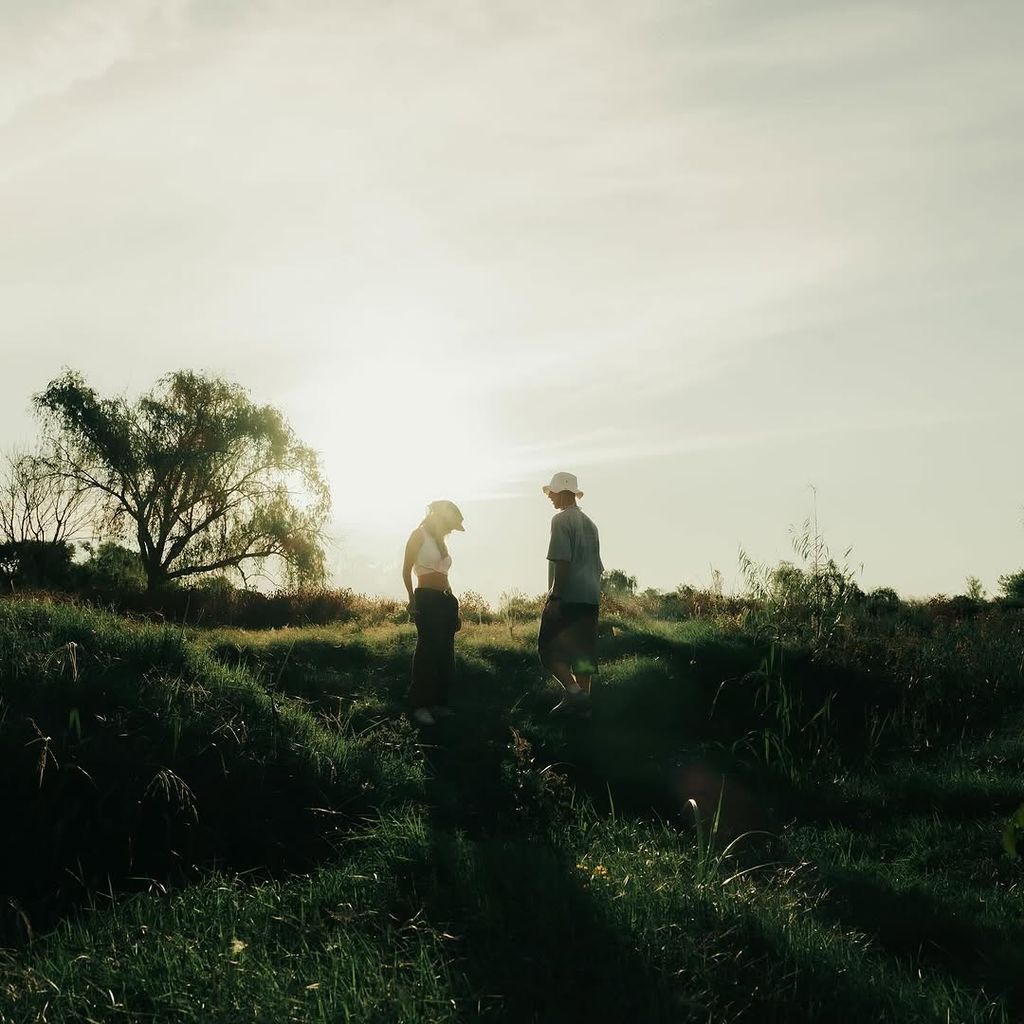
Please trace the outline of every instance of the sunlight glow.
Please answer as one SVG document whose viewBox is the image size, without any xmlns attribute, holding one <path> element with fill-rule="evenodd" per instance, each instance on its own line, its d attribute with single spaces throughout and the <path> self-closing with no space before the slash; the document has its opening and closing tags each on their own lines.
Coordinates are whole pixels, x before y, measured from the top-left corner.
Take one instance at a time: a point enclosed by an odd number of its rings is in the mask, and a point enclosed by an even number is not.
<svg viewBox="0 0 1024 1024">
<path fill-rule="evenodd" d="M 374 360 L 363 365 L 349 380 L 337 407 L 318 434 L 323 440 L 325 462 L 335 499 L 334 519 L 345 525 L 388 532 L 414 526 L 431 500 L 445 497 L 461 502 L 486 496 L 501 480 L 504 468 L 494 454 L 501 450 L 482 391 L 476 391 L 464 375 L 456 382 L 449 375 L 416 356 L 403 356 L 401 360 Z"/>
</svg>

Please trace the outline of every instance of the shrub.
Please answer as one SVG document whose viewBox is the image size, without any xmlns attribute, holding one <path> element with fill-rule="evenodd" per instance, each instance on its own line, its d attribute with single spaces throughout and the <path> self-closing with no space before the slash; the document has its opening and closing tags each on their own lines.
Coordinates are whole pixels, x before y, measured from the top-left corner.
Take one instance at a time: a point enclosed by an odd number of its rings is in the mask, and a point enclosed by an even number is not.
<svg viewBox="0 0 1024 1024">
<path fill-rule="evenodd" d="M 783 561 L 773 568 L 753 561 L 745 551 L 740 550 L 740 569 L 746 580 L 748 593 L 755 605 L 746 616 L 747 622 L 755 631 L 765 632 L 775 640 L 792 639 L 809 642 L 817 651 L 828 648 L 845 622 L 851 609 L 862 600 L 863 594 L 847 561 L 851 549 L 847 549 L 839 561 L 835 559 L 818 528 L 816 516 L 805 521 L 800 531 L 793 530 L 792 546 L 802 565 Z"/>
<path fill-rule="evenodd" d="M 643 606 L 638 596 L 612 594 L 602 597 L 601 608 L 603 614 L 625 618 L 637 618 L 643 614 Z"/>
<path fill-rule="evenodd" d="M 516 624 L 537 618 L 541 611 L 542 597 L 531 598 L 519 590 L 503 591 L 499 597 L 499 605 L 498 614 L 499 618 L 508 628 L 510 635 L 514 637 L 514 628 Z"/>
<path fill-rule="evenodd" d="M 605 570 L 601 578 L 601 594 L 633 595 L 636 591 L 637 577 L 628 575 L 620 569 Z"/>
<path fill-rule="evenodd" d="M 1024 569 L 1015 572 L 1003 575 L 999 577 L 998 583 L 1005 597 L 1011 601 L 1024 603 Z"/>
<path fill-rule="evenodd" d="M 485 598 L 476 591 L 468 590 L 459 595 L 460 613 L 464 621 L 480 624 L 492 622 L 494 618 L 493 612 Z"/>
<path fill-rule="evenodd" d="M 680 584 L 673 593 L 662 595 L 659 603 L 666 617 L 694 618 L 726 616 L 734 616 L 752 607 L 750 598 L 724 595 L 716 579 L 716 585 L 706 589 L 696 588 L 687 584 Z"/>
<path fill-rule="evenodd" d="M 72 585 L 75 569 L 73 562 L 74 546 L 66 541 L 21 540 L 0 544 L 0 578 L 10 587 L 68 588 Z"/>
<path fill-rule="evenodd" d="M 889 587 L 878 587 L 869 592 L 865 597 L 863 601 L 864 610 L 871 616 L 882 616 L 896 614 L 902 607 L 900 598 L 896 591 Z"/>
<path fill-rule="evenodd" d="M 111 541 L 105 541 L 94 548 L 89 544 L 84 545 L 84 550 L 91 556 L 79 566 L 79 576 L 84 584 L 133 592 L 141 591 L 146 588 L 147 580 L 138 552 Z"/>
<path fill-rule="evenodd" d="M 829 556 L 803 569 L 785 561 L 773 568 L 754 563 L 746 554 L 741 553 L 741 569 L 747 580 L 749 595 L 755 603 L 747 618 L 755 630 L 767 629 L 769 634 L 780 639 L 803 639 L 821 648 L 827 647 L 847 615 L 850 606 L 860 601 L 863 595 L 853 578 L 853 573 L 845 564 L 841 565 Z"/>
</svg>

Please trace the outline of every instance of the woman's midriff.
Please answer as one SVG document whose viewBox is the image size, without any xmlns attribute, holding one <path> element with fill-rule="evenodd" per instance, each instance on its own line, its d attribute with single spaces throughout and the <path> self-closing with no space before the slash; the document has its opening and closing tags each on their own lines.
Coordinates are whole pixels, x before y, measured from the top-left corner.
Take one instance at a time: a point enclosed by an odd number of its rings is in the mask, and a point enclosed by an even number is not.
<svg viewBox="0 0 1024 1024">
<path fill-rule="evenodd" d="M 418 588 L 424 588 L 436 590 L 445 591 L 449 589 L 449 582 L 446 574 L 438 572 L 429 572 L 417 577 L 416 584 Z"/>
</svg>

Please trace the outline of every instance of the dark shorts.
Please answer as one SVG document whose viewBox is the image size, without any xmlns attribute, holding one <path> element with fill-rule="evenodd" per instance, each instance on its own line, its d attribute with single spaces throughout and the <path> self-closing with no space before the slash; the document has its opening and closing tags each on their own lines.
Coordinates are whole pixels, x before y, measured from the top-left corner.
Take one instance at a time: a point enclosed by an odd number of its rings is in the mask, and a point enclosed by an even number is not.
<svg viewBox="0 0 1024 1024">
<path fill-rule="evenodd" d="M 597 649 L 598 605 L 556 601 L 546 603 L 542 614 L 538 639 L 538 649 L 542 663 L 547 667 L 557 661 L 569 664 L 575 673 L 593 674 L 598 671 Z"/>
</svg>

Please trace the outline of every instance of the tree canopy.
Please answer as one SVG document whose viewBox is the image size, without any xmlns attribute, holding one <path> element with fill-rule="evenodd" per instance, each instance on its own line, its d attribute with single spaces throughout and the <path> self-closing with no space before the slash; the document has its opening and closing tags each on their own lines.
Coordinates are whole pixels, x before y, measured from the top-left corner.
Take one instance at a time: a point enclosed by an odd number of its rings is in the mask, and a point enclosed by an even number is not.
<svg viewBox="0 0 1024 1024">
<path fill-rule="evenodd" d="M 33 399 L 45 425 L 45 453 L 40 463 L 46 472 L 94 495 L 105 533 L 137 542 L 149 587 L 206 573 L 235 571 L 243 578 L 262 569 L 269 559 L 279 558 L 293 579 L 307 583 L 324 578 L 323 529 L 331 501 L 316 452 L 299 441 L 278 409 L 254 404 L 245 390 L 220 378 L 183 370 L 161 378 L 153 389 L 136 401 L 100 397 L 77 372 L 67 371 Z"/>
<path fill-rule="evenodd" d="M 635 594 L 637 583 L 637 578 L 628 574 L 624 570 L 613 569 L 604 571 L 601 578 L 602 591 L 621 594 Z"/>
</svg>

